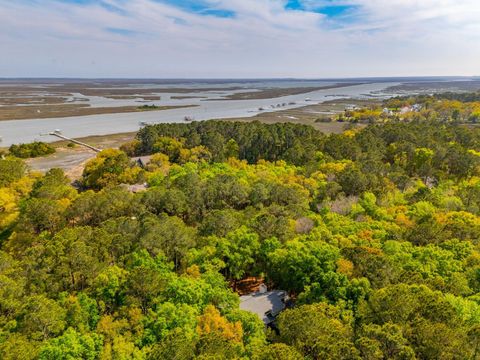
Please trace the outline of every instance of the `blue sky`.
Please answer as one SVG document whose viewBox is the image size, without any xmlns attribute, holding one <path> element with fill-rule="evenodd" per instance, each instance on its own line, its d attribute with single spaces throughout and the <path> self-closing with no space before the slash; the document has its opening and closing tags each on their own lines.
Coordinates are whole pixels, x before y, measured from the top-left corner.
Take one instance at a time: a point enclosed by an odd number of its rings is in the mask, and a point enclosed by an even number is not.
<svg viewBox="0 0 480 360">
<path fill-rule="evenodd" d="M 333 0 L 322 1 L 315 4 L 310 1 L 296 0 L 287 0 L 282 2 L 285 10 L 312 12 L 319 13 L 334 18 L 356 9 L 356 5 L 340 2 Z M 219 6 L 219 2 L 215 2 L 203 0 L 154 0 L 157 2 L 167 4 L 192 13 L 208 16 L 225 17 L 230 18 L 235 17 L 235 11 L 225 7 Z M 120 8 L 112 6 L 110 2 L 101 0 L 57 0 L 61 2 L 79 5 L 87 5 L 98 4 L 108 9 L 115 10 Z"/>
<path fill-rule="evenodd" d="M 302 1 L 303 0 L 288 0 L 285 6 L 285 9 L 290 10 L 306 11 L 310 11 L 320 13 L 332 18 L 339 17 L 337 16 L 343 15 L 349 12 L 353 12 L 358 6 L 346 3 L 341 3 L 333 1 L 324 2 L 317 5 Z"/>
<path fill-rule="evenodd" d="M 234 17 L 236 11 L 216 6 L 215 3 L 206 1 L 190 0 L 178 1 L 180 0 L 157 0 L 158 2 L 162 2 L 182 9 L 191 12 L 203 15 L 211 15 L 221 17 Z M 284 9 L 298 11 L 309 11 L 324 14 L 330 17 L 336 17 L 356 8 L 354 5 L 339 5 L 334 1 L 328 1 L 318 5 L 319 6 L 311 6 L 308 1 L 306 2 L 299 0 L 289 0 L 284 3 Z M 83 0 L 77 0 L 77 2 L 86 2 Z"/>
<path fill-rule="evenodd" d="M 480 1 L 474 0 L 205 0 L 0 0 L 0 45 L 2 49 L 0 60 L 0 76 L 132 77 L 342 77 L 365 76 L 462 75 L 480 74 Z"/>
<path fill-rule="evenodd" d="M 190 12 L 202 15 L 211 15 L 221 17 L 235 17 L 235 11 L 218 6 L 219 2 L 215 2 L 202 0 L 154 0 L 157 2 L 167 4 L 181 9 Z M 283 1 L 284 9 L 298 11 L 308 11 L 320 13 L 333 17 L 340 15 L 346 12 L 346 11 L 355 9 L 355 5 L 350 5 L 333 0 L 329 1 L 318 2 L 317 6 L 310 1 L 294 0 Z M 86 5 L 99 4 L 107 8 L 114 10 L 115 8 L 109 1 L 97 0 L 57 0 L 61 2 L 79 5 Z"/>
<path fill-rule="evenodd" d="M 186 1 L 170 0 L 158 0 L 158 2 L 162 2 L 181 9 L 186 11 L 201 15 L 207 16 L 228 17 L 235 17 L 235 12 L 231 10 L 224 8 L 214 6 L 210 3 L 206 1 L 184 0 Z"/>
</svg>

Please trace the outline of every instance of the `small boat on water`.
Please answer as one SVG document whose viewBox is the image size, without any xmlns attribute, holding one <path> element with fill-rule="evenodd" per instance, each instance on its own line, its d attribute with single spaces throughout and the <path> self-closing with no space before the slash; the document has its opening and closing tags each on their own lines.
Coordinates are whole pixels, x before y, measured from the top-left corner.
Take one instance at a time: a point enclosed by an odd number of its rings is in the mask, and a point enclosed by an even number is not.
<svg viewBox="0 0 480 360">
<path fill-rule="evenodd" d="M 185 116 L 184 119 L 184 121 L 189 122 L 194 121 L 194 117 L 190 116 Z"/>
</svg>

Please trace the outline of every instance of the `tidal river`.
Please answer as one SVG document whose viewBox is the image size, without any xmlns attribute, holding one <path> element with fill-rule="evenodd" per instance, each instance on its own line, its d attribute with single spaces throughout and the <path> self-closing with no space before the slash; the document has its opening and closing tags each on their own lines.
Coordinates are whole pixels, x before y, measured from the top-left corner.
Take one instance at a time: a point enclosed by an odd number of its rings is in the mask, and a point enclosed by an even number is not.
<svg viewBox="0 0 480 360">
<path fill-rule="evenodd" d="M 300 107 L 338 98 L 357 98 L 379 93 L 383 90 L 398 83 L 387 83 L 383 82 L 349 86 L 331 89 L 320 90 L 304 94 L 287 96 L 271 99 L 239 100 L 207 100 L 198 98 L 182 100 L 180 104 L 190 104 L 199 106 L 188 108 L 183 108 L 159 111 L 153 111 L 83 116 L 59 118 L 0 121 L 0 136 L 2 140 L 0 146 L 8 146 L 12 144 L 32 142 L 36 140 L 50 142 L 58 140 L 56 137 L 41 135 L 59 129 L 65 136 L 77 138 L 92 135 L 103 135 L 137 131 L 143 123 L 153 124 L 158 123 L 165 123 L 184 122 L 186 117 L 199 120 L 245 117 L 250 117 L 260 113 L 259 107 L 269 111 L 282 110 Z M 271 109 L 273 104 L 291 104 L 280 108 Z M 162 106 L 168 102 L 155 102 Z"/>
</svg>

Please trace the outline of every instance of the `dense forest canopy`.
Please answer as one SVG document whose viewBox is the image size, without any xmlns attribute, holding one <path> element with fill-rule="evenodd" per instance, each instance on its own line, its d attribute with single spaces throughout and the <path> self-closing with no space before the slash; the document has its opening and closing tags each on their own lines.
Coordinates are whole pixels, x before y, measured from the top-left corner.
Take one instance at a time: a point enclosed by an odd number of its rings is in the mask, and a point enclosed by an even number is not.
<svg viewBox="0 0 480 360">
<path fill-rule="evenodd" d="M 201 122 L 147 126 L 139 132 L 137 139 L 118 150 L 105 150 L 87 164 L 79 186 L 73 187 L 60 169 L 53 169 L 43 175 L 29 171 L 21 160 L 9 156 L 0 162 L 0 359 L 352 359 L 477 359 L 480 352 L 480 129 L 420 120 L 372 125 L 327 136 L 310 127 L 300 125 L 227 122 Z M 271 288 L 286 290 L 295 302 L 293 307 L 282 312 L 276 322 L 277 331 L 266 331 L 263 323 L 256 315 L 239 309 L 238 284 L 247 277 L 262 279 Z M 143 168 L 128 155 L 153 155 Z M 133 193 L 127 184 L 148 183 L 145 191 Z"/>
<path fill-rule="evenodd" d="M 130 145 L 134 153 L 145 153 L 160 152 L 168 154 L 171 160 L 176 161 L 180 155 L 179 148 L 206 148 L 212 156 L 212 160 L 217 162 L 226 160 L 230 157 L 236 157 L 246 160 L 250 163 L 254 163 L 261 159 L 270 161 L 283 160 L 297 164 L 307 162 L 325 136 L 309 126 L 286 123 L 268 125 L 258 122 L 247 123 L 226 121 L 205 121 L 186 124 L 161 124 L 144 127 L 138 134 L 138 143 Z M 181 142 L 181 144 L 173 144 L 171 138 Z"/>
</svg>

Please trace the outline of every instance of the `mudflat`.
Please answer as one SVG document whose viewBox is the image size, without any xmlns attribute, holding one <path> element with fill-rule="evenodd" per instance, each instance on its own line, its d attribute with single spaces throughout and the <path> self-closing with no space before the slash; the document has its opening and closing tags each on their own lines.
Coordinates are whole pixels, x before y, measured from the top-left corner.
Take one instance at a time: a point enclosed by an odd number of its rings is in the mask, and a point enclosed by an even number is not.
<svg viewBox="0 0 480 360">
<path fill-rule="evenodd" d="M 259 91 L 241 92 L 235 93 L 224 97 L 223 100 L 240 100 L 261 99 L 265 99 L 276 98 L 285 96 L 294 95 L 304 94 L 320 90 L 325 90 L 338 88 L 351 86 L 356 85 L 360 85 L 363 83 L 343 83 L 341 84 L 335 84 L 327 86 L 315 87 L 304 87 L 282 88 L 276 88 L 264 89 Z"/>
<path fill-rule="evenodd" d="M 16 106 L 4 106 L 0 107 L 0 121 L 9 120 L 22 120 L 36 118 L 59 118 L 77 116 L 123 113 L 142 112 L 147 110 L 138 106 L 104 107 L 91 107 L 86 104 L 53 104 L 51 105 L 28 105 L 24 106 L 20 105 Z M 181 106 L 157 106 L 150 111 L 158 111 L 192 107 L 197 105 L 183 105 Z"/>
</svg>

